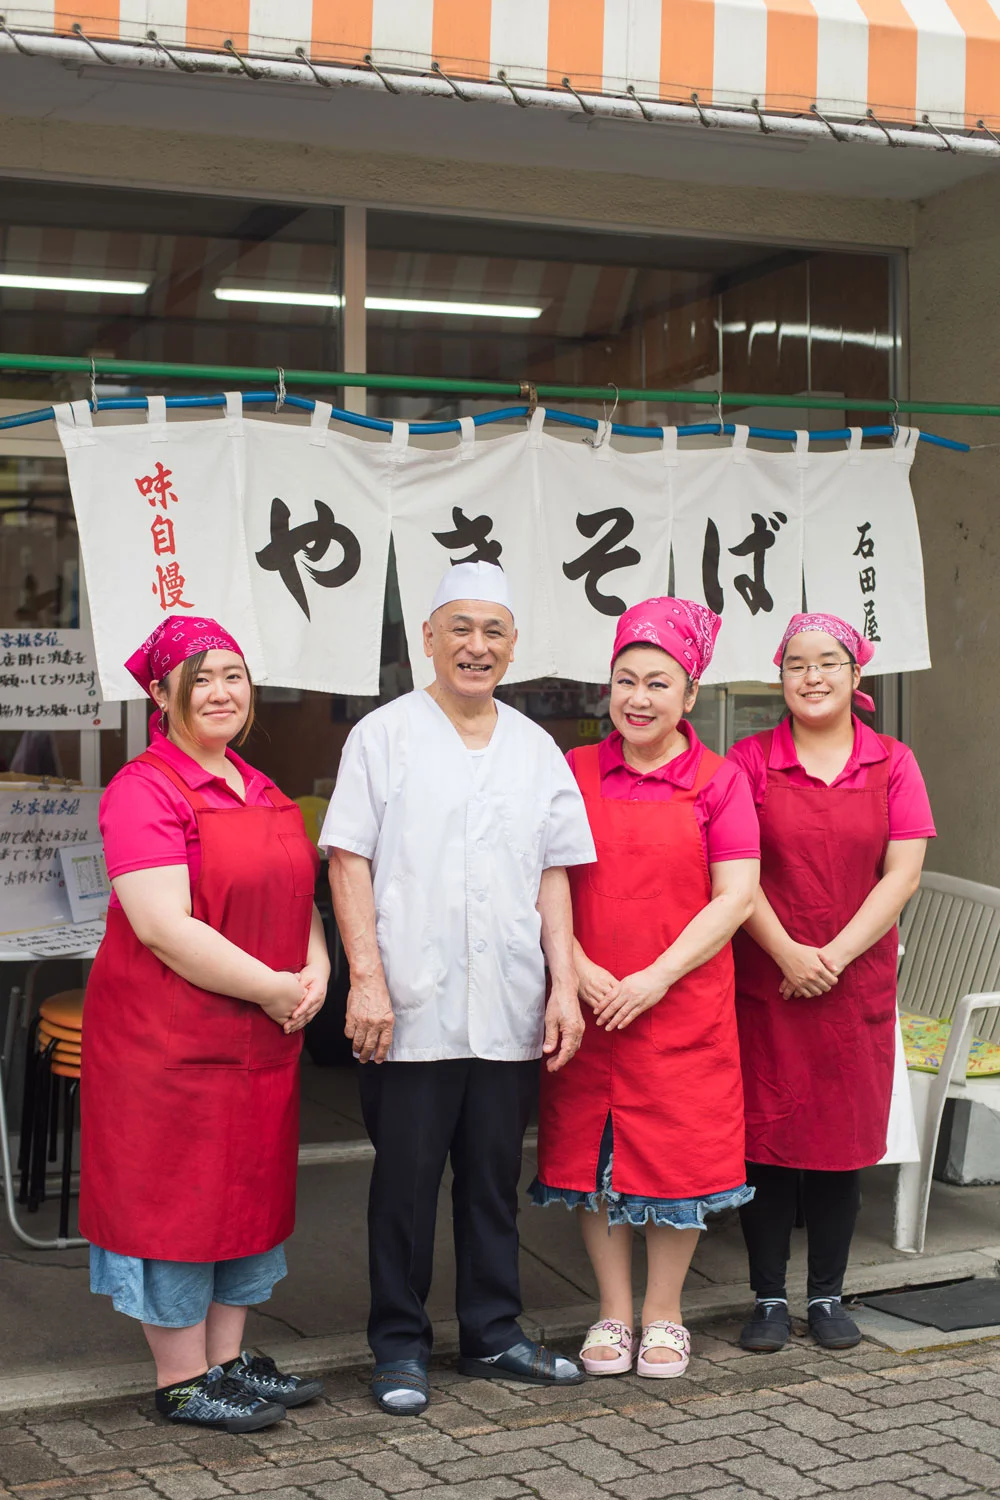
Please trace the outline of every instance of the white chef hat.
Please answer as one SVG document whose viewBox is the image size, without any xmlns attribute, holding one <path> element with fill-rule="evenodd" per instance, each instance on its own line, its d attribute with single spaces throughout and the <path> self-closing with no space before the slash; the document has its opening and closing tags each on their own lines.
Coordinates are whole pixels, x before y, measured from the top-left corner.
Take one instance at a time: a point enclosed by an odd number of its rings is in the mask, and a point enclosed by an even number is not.
<svg viewBox="0 0 1000 1500">
<path fill-rule="evenodd" d="M 460 600 L 472 600 L 500 605 L 514 615 L 513 604 L 508 579 L 503 569 L 498 565 L 484 561 L 470 561 L 454 564 L 446 571 L 439 584 L 431 605 L 430 615 L 444 605 Z"/>
</svg>

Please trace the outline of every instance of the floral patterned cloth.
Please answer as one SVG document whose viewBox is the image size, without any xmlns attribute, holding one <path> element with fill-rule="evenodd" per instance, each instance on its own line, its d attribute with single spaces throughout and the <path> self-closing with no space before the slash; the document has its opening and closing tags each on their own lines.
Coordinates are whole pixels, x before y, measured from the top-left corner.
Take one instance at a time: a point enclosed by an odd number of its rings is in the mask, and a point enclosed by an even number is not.
<svg viewBox="0 0 1000 1500">
<path fill-rule="evenodd" d="M 951 1031 L 951 1021 L 910 1013 L 901 1013 L 900 1018 L 907 1068 L 914 1071 L 935 1073 L 939 1071 Z M 974 1038 L 967 1068 L 967 1077 L 979 1077 L 1000 1075 L 1000 1046 L 978 1038 Z"/>
</svg>

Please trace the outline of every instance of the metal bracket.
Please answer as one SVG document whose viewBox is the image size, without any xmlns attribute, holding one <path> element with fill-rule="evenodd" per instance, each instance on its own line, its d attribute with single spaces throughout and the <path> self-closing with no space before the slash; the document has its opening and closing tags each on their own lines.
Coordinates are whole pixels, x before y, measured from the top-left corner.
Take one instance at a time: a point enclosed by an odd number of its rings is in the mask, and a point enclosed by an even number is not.
<svg viewBox="0 0 1000 1500">
<path fill-rule="evenodd" d="M 521 99 L 509 81 L 505 70 L 498 69 L 497 74 L 497 78 L 507 88 L 518 107 L 525 109 L 529 108 L 528 103 Z"/>
<path fill-rule="evenodd" d="M 236 59 L 244 73 L 252 80 L 256 81 L 265 75 L 260 71 L 252 68 L 236 48 L 232 39 L 226 39 L 223 44 L 223 49 Z"/>
<path fill-rule="evenodd" d="M 844 143 L 846 138 L 838 133 L 833 125 L 821 112 L 815 102 L 810 107 L 811 112 L 821 121 L 831 134 L 834 140 L 840 143 Z"/>
<path fill-rule="evenodd" d="M 649 112 L 637 93 L 634 86 L 630 84 L 626 89 L 626 93 L 637 106 L 645 120 L 650 123 L 655 123 L 653 115 Z"/>
<path fill-rule="evenodd" d="M 300 45 L 295 48 L 295 54 L 310 70 L 316 82 L 321 86 L 325 88 L 330 88 L 334 85 L 321 76 L 303 46 Z"/>
<path fill-rule="evenodd" d="M 957 149 L 954 144 L 950 141 L 930 118 L 926 113 L 922 115 L 922 122 L 930 128 L 942 141 L 946 149 L 953 154 L 957 154 Z"/>
<path fill-rule="evenodd" d="M 712 128 L 712 122 L 708 119 L 700 102 L 698 94 L 693 91 L 690 97 L 692 102 L 698 113 L 702 125 L 706 128 Z"/>
<path fill-rule="evenodd" d="M 772 128 L 767 125 L 762 114 L 758 98 L 751 99 L 751 106 L 757 117 L 761 131 L 766 134 L 773 133 Z"/>
<path fill-rule="evenodd" d="M 432 72 L 438 76 L 449 85 L 456 97 L 463 102 L 474 102 L 471 97 L 462 91 L 452 78 L 447 75 L 436 60 L 432 60 L 431 67 Z"/>
<path fill-rule="evenodd" d="M 375 63 L 371 53 L 366 53 L 363 59 L 364 63 L 377 75 L 387 91 L 398 96 L 401 91 L 390 81 Z"/>
<path fill-rule="evenodd" d="M 19 42 L 17 35 L 9 28 L 6 22 L 6 16 L 0 14 L 0 32 L 8 36 L 17 50 L 22 54 L 29 57 L 37 56 Z"/>
<path fill-rule="evenodd" d="M 528 419 L 532 417 L 538 405 L 538 398 L 536 385 L 531 382 L 521 382 L 519 388 L 520 397 L 527 402 L 528 410 Z"/>
<path fill-rule="evenodd" d="M 594 106 L 588 104 L 574 86 L 568 76 L 564 76 L 561 81 L 563 86 L 573 94 L 585 114 L 593 117 L 596 113 Z"/>
<path fill-rule="evenodd" d="M 91 39 L 87 36 L 79 22 L 74 22 L 71 28 L 72 33 L 87 44 L 102 63 L 109 66 L 116 66 L 115 61 L 103 54 Z"/>
<path fill-rule="evenodd" d="M 985 123 L 984 118 L 977 120 L 977 129 L 981 129 L 994 143 L 1000 146 L 1000 139 Z"/>
<path fill-rule="evenodd" d="M 199 71 L 196 65 L 176 57 L 173 53 L 160 39 L 156 31 L 151 29 L 146 32 L 146 38 L 157 50 L 162 52 L 174 66 L 183 71 L 190 73 L 195 73 Z"/>
<path fill-rule="evenodd" d="M 873 110 L 869 107 L 866 111 L 866 118 L 870 119 L 885 135 L 890 147 L 896 148 L 899 143 L 895 141 L 884 123 L 878 119 Z"/>
</svg>

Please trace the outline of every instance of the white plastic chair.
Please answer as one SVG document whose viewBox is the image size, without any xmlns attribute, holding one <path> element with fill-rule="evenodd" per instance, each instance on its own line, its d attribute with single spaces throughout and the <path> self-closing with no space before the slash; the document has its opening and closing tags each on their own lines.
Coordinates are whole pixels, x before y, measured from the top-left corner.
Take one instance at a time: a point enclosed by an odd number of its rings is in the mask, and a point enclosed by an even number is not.
<svg viewBox="0 0 1000 1500">
<path fill-rule="evenodd" d="M 918 891 L 902 915 L 899 932 L 905 952 L 899 972 L 899 1010 L 952 1021 L 952 1030 L 938 1074 L 908 1073 L 920 1147 L 920 1162 L 900 1165 L 897 1182 L 893 1244 L 896 1249 L 915 1254 L 923 1252 L 931 1183 L 945 1102 L 950 1098 L 981 1103 L 1000 1115 L 1000 1077 L 968 1079 L 966 1073 L 974 1034 L 1000 1043 L 1000 889 L 951 876 L 925 871 Z"/>
</svg>

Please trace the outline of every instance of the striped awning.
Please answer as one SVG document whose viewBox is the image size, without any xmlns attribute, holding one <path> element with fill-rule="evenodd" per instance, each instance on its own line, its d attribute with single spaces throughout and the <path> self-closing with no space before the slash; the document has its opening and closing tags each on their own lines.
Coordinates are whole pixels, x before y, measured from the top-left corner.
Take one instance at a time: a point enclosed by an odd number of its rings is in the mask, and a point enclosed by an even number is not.
<svg viewBox="0 0 1000 1500">
<path fill-rule="evenodd" d="M 79 8 L 51 0 L 3 7 L 7 26 L 65 35 L 77 23 L 89 37 L 142 42 L 151 28 L 166 45 L 218 50 L 226 41 L 251 56 L 291 57 L 299 47 L 317 61 L 362 65 L 368 54 L 379 68 L 429 71 L 433 62 L 456 79 L 495 80 L 501 72 L 515 85 L 561 88 L 567 78 L 580 91 L 620 95 L 630 87 L 648 99 L 735 107 L 799 114 L 814 106 L 837 119 L 862 119 L 870 109 L 880 121 L 907 124 L 929 121 L 952 128 L 1000 127 L 1000 0 L 142 0 L 86 0 Z"/>
</svg>

